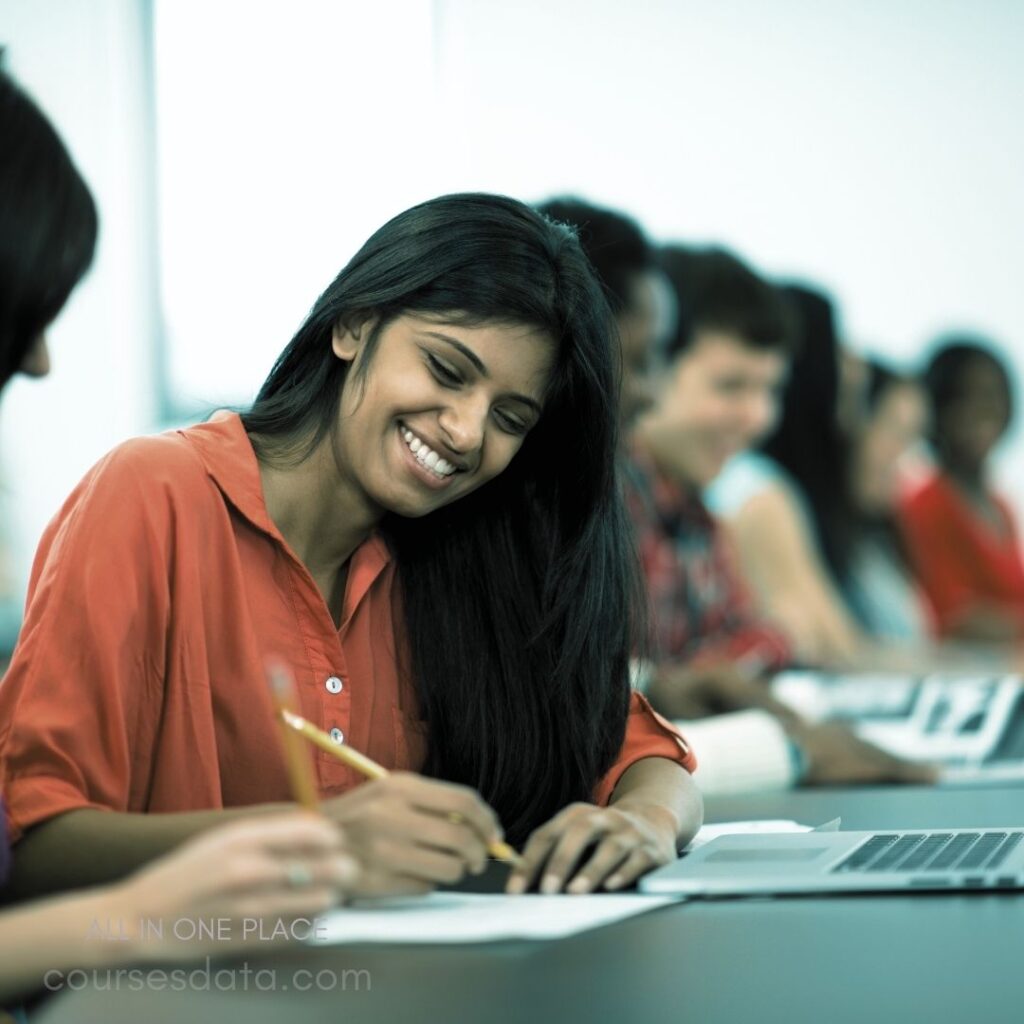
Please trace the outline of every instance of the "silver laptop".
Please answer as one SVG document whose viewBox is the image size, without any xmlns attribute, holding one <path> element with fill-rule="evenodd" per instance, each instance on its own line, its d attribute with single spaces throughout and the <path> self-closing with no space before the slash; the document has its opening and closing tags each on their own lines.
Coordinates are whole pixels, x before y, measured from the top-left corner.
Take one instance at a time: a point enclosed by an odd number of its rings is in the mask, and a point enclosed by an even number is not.
<svg viewBox="0 0 1024 1024">
<path fill-rule="evenodd" d="M 1024 889 L 1024 828 L 1012 828 L 821 832 L 724 835 L 644 877 L 638 885 L 642 892 L 680 894 L 697 897 L 924 890 Z"/>
<path fill-rule="evenodd" d="M 945 766 L 940 782 L 948 784 L 1024 779 L 1024 688 L 1017 676 L 911 675 L 834 675 L 810 672 L 781 673 L 772 681 L 774 695 L 811 720 L 839 720 L 848 722 L 861 737 L 903 758 Z"/>
</svg>

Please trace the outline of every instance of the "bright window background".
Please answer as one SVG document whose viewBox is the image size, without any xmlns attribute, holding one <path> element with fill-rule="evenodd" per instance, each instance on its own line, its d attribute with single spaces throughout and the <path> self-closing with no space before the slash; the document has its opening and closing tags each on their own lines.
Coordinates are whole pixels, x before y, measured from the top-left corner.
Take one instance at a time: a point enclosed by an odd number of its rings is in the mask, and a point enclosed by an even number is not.
<svg viewBox="0 0 1024 1024">
<path fill-rule="evenodd" d="M 172 393 L 182 405 L 248 402 L 316 298 L 364 239 L 391 215 L 444 189 L 448 165 L 438 161 L 434 6 L 427 0 L 376 3 L 291 0 L 286 3 L 253 3 L 246 0 L 157 0 L 155 24 L 156 110 L 163 296 Z"/>
<path fill-rule="evenodd" d="M 137 0 L 0 0 L 0 44 L 7 47 L 6 64 L 52 119 L 94 195 L 102 217 L 94 266 L 47 335 L 53 359 L 53 372 L 45 381 L 14 379 L 0 400 L 0 533 L 7 561 L 0 566 L 0 603 L 14 615 L 23 599 L 30 563 L 43 528 L 90 465 L 125 438 L 153 429 L 155 418 L 153 347 L 158 331 L 150 100 L 148 88 L 148 5 Z"/>
<path fill-rule="evenodd" d="M 1024 344 L 1024 310 L 1017 281 L 1024 258 L 1024 83 L 1019 44 L 1024 35 L 1024 3 L 917 0 L 818 3 L 807 0 L 621 3 L 617 0 L 395 0 L 379 4 L 320 2 L 260 4 L 203 0 L 157 0 L 157 84 L 165 296 L 175 384 L 187 396 L 247 400 L 317 294 L 371 231 L 393 213 L 429 194 L 467 188 L 503 191 L 530 200 L 569 190 L 634 212 L 656 237 L 725 241 L 770 272 L 803 274 L 836 290 L 853 340 L 910 359 L 939 328 L 966 324 Z"/>
<path fill-rule="evenodd" d="M 396 212 L 433 194 L 460 189 L 500 190 L 530 200 L 569 190 L 634 213 L 656 238 L 723 241 L 770 273 L 803 275 L 834 290 L 851 340 L 897 359 L 915 360 L 936 330 L 965 325 L 999 337 L 1016 357 L 1024 352 L 1024 308 L 1017 279 L 1024 264 L 1024 5 L 1016 0 L 643 0 L 377 0 L 0 0 L 0 41 L 10 46 L 9 65 L 53 116 L 97 195 L 104 224 L 95 268 L 52 333 L 56 373 L 44 384 L 16 383 L 0 404 L 6 519 L 21 579 L 44 524 L 90 464 L 116 442 L 221 403 L 247 403 L 320 291 L 374 229 Z M 1017 437 L 1004 455 L 1002 479 L 1024 505 L 1024 453 Z"/>
</svg>

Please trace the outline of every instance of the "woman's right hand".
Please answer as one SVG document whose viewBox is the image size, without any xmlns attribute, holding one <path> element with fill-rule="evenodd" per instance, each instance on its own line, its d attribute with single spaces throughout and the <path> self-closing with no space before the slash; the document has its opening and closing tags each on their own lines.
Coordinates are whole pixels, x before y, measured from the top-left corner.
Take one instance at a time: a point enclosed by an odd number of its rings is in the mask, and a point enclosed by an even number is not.
<svg viewBox="0 0 1024 1024">
<path fill-rule="evenodd" d="M 349 793 L 322 803 L 322 812 L 342 827 L 346 840 L 363 868 L 356 891 L 358 895 L 408 894 L 426 892 L 440 884 L 455 884 L 468 873 L 481 874 L 487 865 L 487 843 L 500 839 L 503 833 L 494 812 L 472 788 L 398 771 L 387 777 L 365 783 Z"/>
</svg>

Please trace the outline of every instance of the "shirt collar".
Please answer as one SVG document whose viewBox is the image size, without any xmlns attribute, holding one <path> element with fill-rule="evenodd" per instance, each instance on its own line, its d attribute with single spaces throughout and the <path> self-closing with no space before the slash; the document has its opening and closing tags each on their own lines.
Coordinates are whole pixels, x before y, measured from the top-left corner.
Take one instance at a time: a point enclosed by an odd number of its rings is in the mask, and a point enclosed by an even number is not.
<svg viewBox="0 0 1024 1024">
<path fill-rule="evenodd" d="M 266 508 L 257 458 L 241 419 L 237 413 L 222 410 L 216 413 L 206 422 L 179 432 L 195 448 L 208 474 L 229 501 L 245 518 L 262 531 L 279 537 L 279 532 L 270 518 Z"/>
<path fill-rule="evenodd" d="M 191 443 L 196 450 L 208 474 L 235 509 L 255 527 L 268 534 L 287 548 L 287 543 L 268 513 L 264 498 L 257 457 L 239 414 L 223 410 L 216 413 L 206 422 L 178 432 Z M 391 559 L 390 550 L 379 533 L 374 532 L 353 553 L 349 568 L 349 592 L 354 605 Z"/>
</svg>

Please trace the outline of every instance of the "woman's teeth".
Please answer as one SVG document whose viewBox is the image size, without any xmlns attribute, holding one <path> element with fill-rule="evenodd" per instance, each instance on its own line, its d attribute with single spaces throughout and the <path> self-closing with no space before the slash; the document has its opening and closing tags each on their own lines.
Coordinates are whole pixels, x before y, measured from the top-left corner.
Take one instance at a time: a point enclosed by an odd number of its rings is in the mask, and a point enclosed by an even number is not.
<svg viewBox="0 0 1024 1024">
<path fill-rule="evenodd" d="M 406 427 L 402 425 L 401 430 L 402 436 L 410 450 L 419 463 L 439 478 L 443 479 L 456 472 L 456 467 L 442 458 Z"/>
</svg>

